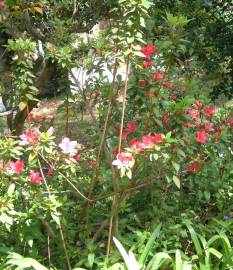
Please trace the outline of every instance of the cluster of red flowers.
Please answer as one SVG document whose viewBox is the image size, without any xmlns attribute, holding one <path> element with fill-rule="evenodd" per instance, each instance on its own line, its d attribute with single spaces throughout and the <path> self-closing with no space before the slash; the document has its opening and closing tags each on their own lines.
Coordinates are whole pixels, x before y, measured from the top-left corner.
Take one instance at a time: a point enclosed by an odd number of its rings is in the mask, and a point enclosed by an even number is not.
<svg viewBox="0 0 233 270">
<path fill-rule="evenodd" d="M 199 101 L 197 101 L 193 104 L 193 108 L 186 111 L 186 114 L 190 116 L 191 117 L 193 121 L 191 122 L 187 122 L 183 123 L 183 126 L 188 127 L 194 127 L 198 129 L 196 132 L 196 141 L 201 143 L 205 143 L 208 141 L 209 137 L 209 133 L 213 133 L 214 140 L 216 141 L 219 137 L 222 131 L 222 127 L 212 122 L 212 118 L 215 114 L 215 107 L 211 105 L 206 107 Z"/>
<path fill-rule="evenodd" d="M 161 143 L 164 141 L 164 135 L 159 133 L 154 135 L 149 134 L 142 136 L 141 140 L 139 141 L 135 138 L 132 139 L 129 143 L 130 147 L 133 151 L 134 152 L 138 153 L 144 150 L 145 149 L 150 149 L 154 148 L 156 144 Z"/>
<path fill-rule="evenodd" d="M 145 56 L 147 60 L 150 60 L 152 55 L 157 51 L 156 47 L 151 43 L 148 43 L 146 46 L 141 49 L 141 53 Z"/>
</svg>

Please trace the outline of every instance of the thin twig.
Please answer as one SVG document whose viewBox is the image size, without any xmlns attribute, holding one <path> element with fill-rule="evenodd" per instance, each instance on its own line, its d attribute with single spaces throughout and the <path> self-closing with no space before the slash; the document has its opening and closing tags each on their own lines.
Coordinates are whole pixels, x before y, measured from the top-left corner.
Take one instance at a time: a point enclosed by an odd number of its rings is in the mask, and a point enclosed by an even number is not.
<svg viewBox="0 0 233 270">
<path fill-rule="evenodd" d="M 63 246 L 66 259 L 68 268 L 70 270 L 72 270 L 68 253 L 64 237 L 63 231 L 62 229 L 60 217 L 58 217 L 58 221 L 57 223 L 60 233 Z M 38 163 L 42 177 L 43 180 L 45 184 L 47 191 L 49 195 L 49 199 L 51 196 L 51 194 L 46 180 L 44 176 L 44 174 L 38 157 Z"/>
</svg>

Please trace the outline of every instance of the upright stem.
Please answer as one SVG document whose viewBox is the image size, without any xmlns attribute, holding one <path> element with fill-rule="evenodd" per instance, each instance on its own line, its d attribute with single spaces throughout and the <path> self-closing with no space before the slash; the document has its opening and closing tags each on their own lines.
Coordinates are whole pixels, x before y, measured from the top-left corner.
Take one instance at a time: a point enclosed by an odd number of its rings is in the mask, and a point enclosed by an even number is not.
<svg viewBox="0 0 233 270">
<path fill-rule="evenodd" d="M 112 211 L 109 224 L 109 231 L 108 240 L 107 251 L 107 255 L 109 255 L 111 251 L 112 241 L 113 235 L 117 233 L 118 231 L 118 217 L 119 209 L 118 192 L 119 188 L 118 183 L 119 179 L 119 175 L 117 172 L 113 177 L 112 183 L 113 185 L 114 193 L 112 205 Z M 128 84 L 129 68 L 130 58 L 128 55 L 126 62 L 126 75 L 124 89 L 123 98 L 123 102 L 120 127 L 120 132 L 118 144 L 118 153 L 122 152 L 121 151 L 122 137 L 124 122 L 126 107 L 127 94 Z"/>
</svg>

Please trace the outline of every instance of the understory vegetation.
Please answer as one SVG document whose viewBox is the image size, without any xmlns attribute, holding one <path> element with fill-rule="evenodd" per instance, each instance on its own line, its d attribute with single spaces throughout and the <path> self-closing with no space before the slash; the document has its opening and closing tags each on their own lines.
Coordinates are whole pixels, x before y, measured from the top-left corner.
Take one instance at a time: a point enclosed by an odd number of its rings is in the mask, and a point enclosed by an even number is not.
<svg viewBox="0 0 233 270">
<path fill-rule="evenodd" d="M 233 68 L 233 28 L 232 1 L 209 1 L 109 0 L 96 1 L 55 0 L 0 0 L 0 91 L 4 108 L 0 114 L 0 269 L 71 270 L 192 270 L 233 270 L 233 132 L 232 96 Z"/>
</svg>

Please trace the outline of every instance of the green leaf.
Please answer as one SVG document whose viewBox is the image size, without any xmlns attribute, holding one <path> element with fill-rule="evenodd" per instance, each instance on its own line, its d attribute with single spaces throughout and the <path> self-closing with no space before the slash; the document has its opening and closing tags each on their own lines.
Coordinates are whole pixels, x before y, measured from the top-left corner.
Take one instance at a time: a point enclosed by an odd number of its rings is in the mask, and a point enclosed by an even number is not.
<svg viewBox="0 0 233 270">
<path fill-rule="evenodd" d="M 180 251 L 178 250 L 176 250 L 176 254 L 175 259 L 176 257 L 175 264 L 175 270 L 183 270 L 183 265 Z"/>
<path fill-rule="evenodd" d="M 181 185 L 180 184 L 180 180 L 177 176 L 173 175 L 173 179 L 172 177 L 174 184 L 175 182 L 175 184 L 180 190 Z"/>
<path fill-rule="evenodd" d="M 172 164 L 176 171 L 178 172 L 180 169 L 180 165 L 177 163 L 173 161 L 172 160 Z"/>
<path fill-rule="evenodd" d="M 144 249 L 144 250 L 139 259 L 139 263 L 143 265 L 144 264 L 151 249 L 154 244 L 154 242 L 159 233 L 162 226 L 161 222 L 159 225 L 157 225 L 148 241 Z"/>
<path fill-rule="evenodd" d="M 95 254 L 91 253 L 92 254 L 88 254 L 88 262 L 91 268 L 92 268 L 93 264 L 94 264 Z"/>
<path fill-rule="evenodd" d="M 15 190 L 15 185 L 13 182 L 9 187 L 7 193 L 10 198 L 13 194 Z"/>
</svg>

